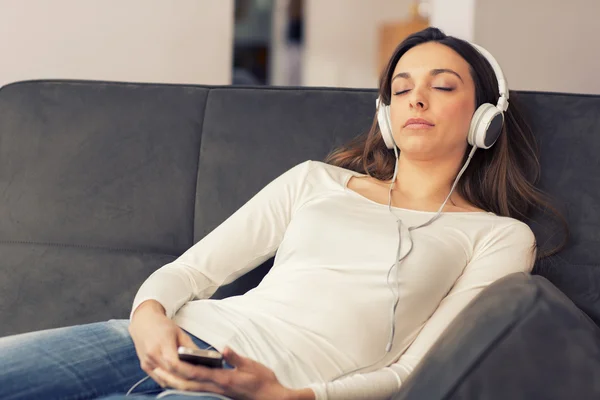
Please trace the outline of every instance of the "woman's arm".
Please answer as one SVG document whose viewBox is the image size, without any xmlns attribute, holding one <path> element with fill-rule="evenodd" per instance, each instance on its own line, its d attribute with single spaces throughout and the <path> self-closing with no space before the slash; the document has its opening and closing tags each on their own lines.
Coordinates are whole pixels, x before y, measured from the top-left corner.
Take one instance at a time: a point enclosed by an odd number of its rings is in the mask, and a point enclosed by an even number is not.
<svg viewBox="0 0 600 400">
<path fill-rule="evenodd" d="M 535 259 L 535 238 L 529 227 L 521 222 L 516 222 L 501 228 L 492 230 L 487 241 L 478 250 L 450 291 L 424 326 L 412 344 L 396 363 L 376 371 L 353 375 L 332 382 L 311 385 L 310 388 L 315 392 L 317 400 L 334 400 L 343 399 L 348 400 L 369 398 L 373 400 L 390 398 L 399 390 L 402 384 L 456 316 L 486 287 L 497 280 L 515 272 L 531 272 Z"/>
<path fill-rule="evenodd" d="M 195 298 L 208 298 L 222 285 L 227 284 L 256 267 L 274 255 L 282 239 L 286 229 L 302 195 L 304 181 L 311 167 L 311 162 L 307 161 L 292 168 L 273 180 L 226 220 L 177 259 L 155 271 L 141 286 L 134 300 L 130 317 L 142 303 L 148 300 L 154 300 L 164 307 L 167 317 L 171 318 L 182 305 Z"/>
</svg>

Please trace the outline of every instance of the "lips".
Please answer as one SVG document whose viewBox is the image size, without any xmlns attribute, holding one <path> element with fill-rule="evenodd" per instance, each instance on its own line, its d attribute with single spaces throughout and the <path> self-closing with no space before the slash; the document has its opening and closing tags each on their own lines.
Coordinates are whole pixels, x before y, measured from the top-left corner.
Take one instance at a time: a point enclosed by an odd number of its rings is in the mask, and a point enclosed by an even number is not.
<svg viewBox="0 0 600 400">
<path fill-rule="evenodd" d="M 415 127 L 413 128 L 421 127 L 425 128 L 434 126 L 435 124 L 425 119 L 421 118 L 409 118 L 404 125 L 404 127 Z"/>
</svg>

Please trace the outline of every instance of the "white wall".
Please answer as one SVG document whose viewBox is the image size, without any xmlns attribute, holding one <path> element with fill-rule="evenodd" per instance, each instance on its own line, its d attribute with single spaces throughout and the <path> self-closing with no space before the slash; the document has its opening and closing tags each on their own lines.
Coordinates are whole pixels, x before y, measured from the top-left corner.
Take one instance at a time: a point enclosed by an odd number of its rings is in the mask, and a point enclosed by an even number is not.
<svg viewBox="0 0 600 400">
<path fill-rule="evenodd" d="M 429 4 L 430 16 L 430 25 L 443 30 L 446 34 L 460 38 L 465 40 L 472 41 L 474 36 L 474 24 L 475 4 L 476 0 L 430 0 Z"/>
<path fill-rule="evenodd" d="M 303 57 L 303 84 L 307 86 L 330 86 L 376 88 L 378 83 L 377 57 L 378 47 L 378 30 L 381 23 L 398 21 L 409 17 L 411 0 L 306 0 L 305 19 L 305 45 Z"/>
<path fill-rule="evenodd" d="M 475 11 L 475 41 L 487 48 L 498 60 L 502 66 L 511 89 L 588 93 L 600 94 L 600 43 L 597 26 L 600 16 L 600 0 L 571 0 L 567 1 L 549 0 L 477 0 Z"/>
<path fill-rule="evenodd" d="M 288 17 L 287 11 L 290 0 L 276 0 L 273 4 L 273 11 L 271 24 L 272 28 L 271 32 L 269 68 L 270 83 L 277 86 L 288 85 L 289 81 L 287 74 L 289 65 L 289 58 L 288 47 L 286 41 L 286 32 Z"/>
<path fill-rule="evenodd" d="M 51 78 L 149 82 L 215 84 L 231 83 L 233 23 L 233 0 L 4 0 L 0 0 L 0 86 L 17 80 Z"/>
</svg>

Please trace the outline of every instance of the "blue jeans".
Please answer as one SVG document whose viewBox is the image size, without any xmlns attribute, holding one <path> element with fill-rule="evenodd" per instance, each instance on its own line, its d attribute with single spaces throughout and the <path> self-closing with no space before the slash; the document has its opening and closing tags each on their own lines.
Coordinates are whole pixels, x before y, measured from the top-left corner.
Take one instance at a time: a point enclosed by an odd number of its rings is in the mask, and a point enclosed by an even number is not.
<svg viewBox="0 0 600 400">
<path fill-rule="evenodd" d="M 227 398 L 213 394 L 168 394 L 142 370 L 128 328 L 129 320 L 110 320 L 110 321 L 28 333 L 0 338 L 0 400 L 44 399 L 77 400 L 102 398 L 114 400 L 119 399 L 143 399 L 163 397 L 168 400 L 191 399 L 215 400 Z M 196 344 L 201 348 L 207 348 L 211 346 L 190 334 Z M 124 395 L 135 385 L 133 392 L 129 396 Z"/>
</svg>

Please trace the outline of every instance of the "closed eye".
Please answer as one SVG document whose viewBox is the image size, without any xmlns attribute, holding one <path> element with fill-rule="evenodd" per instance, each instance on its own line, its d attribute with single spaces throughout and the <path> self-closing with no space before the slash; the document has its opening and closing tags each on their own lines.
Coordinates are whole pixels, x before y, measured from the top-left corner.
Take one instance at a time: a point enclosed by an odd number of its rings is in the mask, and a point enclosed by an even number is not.
<svg viewBox="0 0 600 400">
<path fill-rule="evenodd" d="M 449 92 L 454 90 L 454 88 L 444 87 L 434 87 L 434 89 Z M 405 90 L 392 93 L 395 95 L 401 95 L 406 93 L 410 91 L 410 89 Z"/>
</svg>

